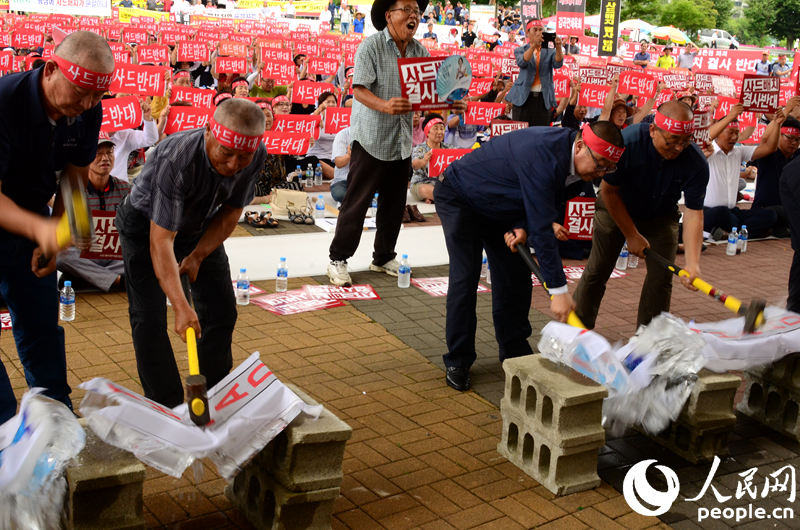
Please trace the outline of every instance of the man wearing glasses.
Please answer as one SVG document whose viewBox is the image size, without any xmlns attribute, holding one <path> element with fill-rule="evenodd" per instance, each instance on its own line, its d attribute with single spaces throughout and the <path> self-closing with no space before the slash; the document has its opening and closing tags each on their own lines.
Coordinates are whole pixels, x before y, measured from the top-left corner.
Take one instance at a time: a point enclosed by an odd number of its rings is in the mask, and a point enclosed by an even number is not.
<svg viewBox="0 0 800 530">
<path fill-rule="evenodd" d="M 658 107 L 653 124 L 642 123 L 627 127 L 622 133 L 625 143 L 625 151 L 615 172 L 605 175 L 596 205 L 593 227 L 592 248 L 587 265 L 575 292 L 576 312 L 588 329 L 594 328 L 598 310 L 604 294 L 606 282 L 611 274 L 623 244 L 627 241 L 629 252 L 643 258 L 646 249 L 650 248 L 672 261 L 677 253 L 679 212 L 677 204 L 683 191 L 686 208 L 683 223 L 683 234 L 686 250 L 686 269 L 693 279 L 699 272 L 699 259 L 701 250 L 703 222 L 703 202 L 708 181 L 708 165 L 702 151 L 692 143 L 693 113 L 687 105 L 678 101 L 670 101 Z M 669 309 L 672 284 L 671 273 L 661 266 L 648 264 L 647 274 L 640 298 L 637 325 L 646 324 L 655 316 Z M 681 278 L 688 288 L 689 280 Z"/>
<path fill-rule="evenodd" d="M 446 370 L 446 384 L 462 392 L 470 388 L 469 370 L 475 360 L 476 294 L 484 248 L 487 255 L 492 278 L 493 316 L 501 363 L 504 359 L 532 354 L 528 339 L 532 332 L 528 316 L 531 303 L 531 273 L 520 257 L 515 255 L 517 245 L 529 240 L 535 251 L 552 300 L 551 311 L 563 322 L 575 305 L 568 291 L 553 225 L 559 214 L 558 205 L 566 199 L 567 188 L 580 180 L 590 181 L 614 170 L 624 150 L 622 134 L 613 124 L 604 121 L 584 126 L 581 132 L 563 128 L 532 127 L 497 137 L 452 164 L 445 170 L 443 182 L 435 189 L 434 196 L 449 255 L 449 280 L 447 300 L 446 337 L 448 351 L 443 357 Z"/>
</svg>

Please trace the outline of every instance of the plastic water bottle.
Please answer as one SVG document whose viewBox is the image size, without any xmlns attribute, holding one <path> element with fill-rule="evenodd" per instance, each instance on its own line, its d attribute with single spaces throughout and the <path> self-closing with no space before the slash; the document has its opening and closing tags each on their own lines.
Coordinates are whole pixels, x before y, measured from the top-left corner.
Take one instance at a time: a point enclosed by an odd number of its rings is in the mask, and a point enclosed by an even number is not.
<svg viewBox="0 0 800 530">
<path fill-rule="evenodd" d="M 625 243 L 622 248 L 615 266 L 616 269 L 622 270 L 626 270 L 628 266 L 628 261 L 629 253 L 627 248 L 627 244 Z"/>
<path fill-rule="evenodd" d="M 314 171 L 311 163 L 310 162 L 307 166 L 306 173 L 306 186 L 310 187 L 314 185 Z"/>
<path fill-rule="evenodd" d="M 72 287 L 71 281 L 67 280 L 64 284 L 60 294 L 60 301 L 59 310 L 60 320 L 65 321 L 73 321 L 75 318 L 75 301 L 76 303 L 75 293 Z"/>
<path fill-rule="evenodd" d="M 378 203 L 378 193 L 375 193 L 372 200 L 371 205 L 368 212 L 368 216 L 371 217 L 375 217 L 377 213 Z"/>
<path fill-rule="evenodd" d="M 408 255 L 403 253 L 400 265 L 398 271 L 398 279 L 397 284 L 399 288 L 406 288 L 410 287 L 411 268 L 408 263 Z"/>
<path fill-rule="evenodd" d="M 236 301 L 237 305 L 248 305 L 250 301 L 250 282 L 247 273 L 246 268 L 240 268 L 239 274 L 237 278 L 236 287 Z"/>
<path fill-rule="evenodd" d="M 296 169 L 293 177 L 298 183 L 302 184 L 303 177 L 303 173 L 300 164 L 296 165 Z"/>
<path fill-rule="evenodd" d="M 321 163 L 318 163 L 315 170 L 314 177 L 314 186 L 321 186 L 323 182 L 323 176 L 322 172 Z"/>
<path fill-rule="evenodd" d="M 639 261 L 639 257 L 636 255 L 629 252 L 628 259 L 627 268 L 630 269 L 634 269 L 638 267 Z"/>
<path fill-rule="evenodd" d="M 488 261 L 486 256 L 484 255 L 482 259 L 482 262 L 480 276 L 481 279 L 487 279 L 488 269 Z"/>
<path fill-rule="evenodd" d="M 746 253 L 747 249 L 747 245 L 749 237 L 749 233 L 747 229 L 747 226 L 743 224 L 737 243 L 737 249 L 741 254 Z"/>
<path fill-rule="evenodd" d="M 322 194 L 319 194 L 315 206 L 315 216 L 314 214 L 315 219 L 323 219 L 325 216 L 325 202 L 324 198 Z"/>
<path fill-rule="evenodd" d="M 738 238 L 737 228 L 733 227 L 731 231 L 729 232 L 727 246 L 726 251 L 726 255 L 730 256 L 734 256 L 737 252 Z"/>
<path fill-rule="evenodd" d="M 286 292 L 288 288 L 288 270 L 286 261 L 286 257 L 280 257 L 280 261 L 279 266 L 277 271 L 276 284 L 276 292 Z"/>
</svg>

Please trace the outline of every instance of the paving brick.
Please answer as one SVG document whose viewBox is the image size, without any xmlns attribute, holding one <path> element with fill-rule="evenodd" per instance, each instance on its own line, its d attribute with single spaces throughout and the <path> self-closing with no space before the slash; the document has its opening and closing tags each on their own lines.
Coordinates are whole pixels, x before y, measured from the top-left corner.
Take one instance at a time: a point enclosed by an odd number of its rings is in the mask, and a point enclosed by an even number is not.
<svg viewBox="0 0 800 530">
<path fill-rule="evenodd" d="M 503 517 L 503 515 L 500 511 L 488 504 L 481 504 L 464 510 L 446 518 L 447 522 L 458 528 L 469 528 Z"/>
<path fill-rule="evenodd" d="M 416 500 L 429 509 L 440 517 L 443 517 L 454 513 L 462 509 L 446 496 L 430 487 L 428 484 L 409 491 L 409 494 Z"/>
<path fill-rule="evenodd" d="M 408 494 L 403 493 L 381 499 L 362 506 L 363 510 L 372 517 L 379 520 L 393 514 L 407 510 L 414 507 L 419 506 L 419 503 Z"/>
<path fill-rule="evenodd" d="M 526 528 L 538 527 L 544 523 L 545 519 L 534 511 L 523 505 L 511 497 L 506 497 L 493 501 L 491 505 L 521 525 Z"/>
</svg>

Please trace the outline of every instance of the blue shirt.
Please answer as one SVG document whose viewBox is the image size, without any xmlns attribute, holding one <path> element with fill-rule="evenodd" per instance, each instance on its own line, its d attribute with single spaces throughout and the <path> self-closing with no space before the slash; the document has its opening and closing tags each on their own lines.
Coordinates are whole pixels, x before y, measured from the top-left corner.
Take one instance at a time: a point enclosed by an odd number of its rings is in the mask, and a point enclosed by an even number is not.
<svg viewBox="0 0 800 530">
<path fill-rule="evenodd" d="M 46 212 L 47 204 L 57 189 L 56 172 L 64 169 L 68 163 L 78 167 L 86 167 L 94 160 L 102 115 L 102 105 L 98 105 L 75 118 L 64 117 L 53 123 L 45 112 L 40 84 L 42 67 L 32 71 L 6 75 L 0 79 L 0 179 L 3 193 L 21 207 L 41 214 Z"/>
<path fill-rule="evenodd" d="M 649 124 L 641 123 L 626 128 L 621 132 L 625 143 L 625 150 L 619 162 L 617 171 L 604 177 L 606 183 L 619 187 L 626 209 L 633 219 L 645 219 L 674 215 L 677 211 L 677 203 L 683 191 L 686 208 L 702 211 L 709 175 L 708 164 L 705 157 L 696 144 L 690 143 L 675 160 L 667 160 L 661 157 L 654 147 L 649 131 Z"/>
<path fill-rule="evenodd" d="M 781 205 L 781 200 L 779 190 L 779 180 L 785 166 L 791 161 L 797 157 L 797 150 L 791 158 L 786 158 L 780 149 L 771 154 L 756 160 L 752 163 L 757 169 L 757 180 L 754 200 L 752 207 L 754 209 Z"/>
<path fill-rule="evenodd" d="M 633 60 L 636 61 L 649 61 L 650 59 L 650 54 L 646 52 L 637 52 L 634 56 Z M 641 66 L 642 68 L 646 68 L 646 66 Z"/>
<path fill-rule="evenodd" d="M 363 33 L 364 27 L 364 18 L 355 18 L 353 22 L 353 31 L 356 33 Z"/>
<path fill-rule="evenodd" d="M 527 229 L 529 243 L 534 247 L 548 289 L 567 285 L 556 239 L 551 224 L 558 216 L 557 204 L 564 193 L 566 179 L 572 172 L 572 150 L 576 132 L 569 129 L 545 127 L 532 127 L 493 138 L 478 149 L 451 164 L 445 172 L 445 179 L 459 194 L 470 207 L 481 213 L 482 217 L 495 220 L 496 224 L 506 230 L 519 227 Z"/>
</svg>

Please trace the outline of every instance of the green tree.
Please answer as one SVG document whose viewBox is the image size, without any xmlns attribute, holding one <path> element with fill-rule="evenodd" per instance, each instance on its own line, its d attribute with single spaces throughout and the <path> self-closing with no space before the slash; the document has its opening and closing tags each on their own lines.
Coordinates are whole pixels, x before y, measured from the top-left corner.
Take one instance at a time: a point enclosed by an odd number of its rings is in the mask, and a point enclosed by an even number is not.
<svg viewBox="0 0 800 530">
<path fill-rule="evenodd" d="M 660 18 L 662 6 L 660 0 L 625 0 L 622 4 L 621 17 L 620 21 L 632 19 L 641 19 L 652 24 L 657 25 Z"/>
<path fill-rule="evenodd" d="M 717 13 L 714 9 L 711 0 L 674 0 L 662 8 L 660 21 L 661 25 L 672 25 L 685 31 L 691 35 L 695 34 L 698 29 L 714 27 Z"/>
<path fill-rule="evenodd" d="M 748 7 L 744 9 L 741 19 L 743 26 L 743 33 L 735 33 L 744 38 L 743 42 L 750 44 L 758 43 L 763 44 L 762 40 L 767 39 L 771 32 L 771 27 L 775 19 L 775 8 L 776 0 L 749 0 Z"/>
<path fill-rule="evenodd" d="M 774 18 L 769 26 L 773 36 L 787 39 L 787 47 L 790 47 L 800 33 L 800 0 L 782 0 L 774 3 Z"/>
<path fill-rule="evenodd" d="M 725 28 L 729 20 L 734 7 L 734 3 L 733 0 L 712 0 L 713 8 L 717 13 L 714 28 Z"/>
</svg>

